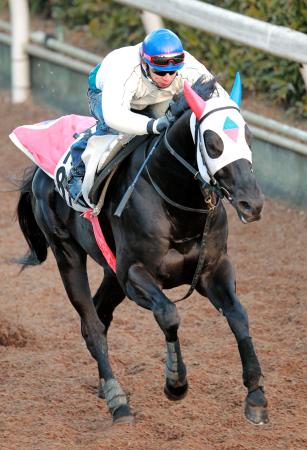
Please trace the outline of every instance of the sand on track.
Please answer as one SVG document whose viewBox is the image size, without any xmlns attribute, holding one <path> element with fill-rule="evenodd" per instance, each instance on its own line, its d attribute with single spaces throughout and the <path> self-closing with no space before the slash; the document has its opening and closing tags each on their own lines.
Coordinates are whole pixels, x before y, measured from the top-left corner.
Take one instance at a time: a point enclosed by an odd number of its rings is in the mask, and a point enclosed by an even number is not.
<svg viewBox="0 0 307 450">
<path fill-rule="evenodd" d="M 52 253 L 42 266 L 25 270 L 19 275 L 19 268 L 7 261 L 26 252 L 26 244 L 18 226 L 13 220 L 18 194 L 2 192 L 11 188 L 7 175 L 20 174 L 30 161 L 8 140 L 8 133 L 17 125 L 40 122 L 57 114 L 30 101 L 24 106 L 11 105 L 8 93 L 1 91 L 0 132 L 1 246 L 0 355 L 0 449 L 16 450 L 81 449 L 185 450 L 189 449 L 226 450 L 302 450 L 307 448 L 306 433 L 306 384 L 306 312 L 307 284 L 307 212 L 267 198 L 262 221 L 247 226 L 240 223 L 234 211 L 227 205 L 230 225 L 229 253 L 236 267 L 239 296 L 249 315 L 251 332 L 265 376 L 265 387 L 270 409 L 270 423 L 262 427 L 253 426 L 243 418 L 243 404 L 245 393 L 241 378 L 241 365 L 235 340 L 225 320 L 208 301 L 197 294 L 177 305 L 181 317 L 180 336 L 182 349 L 188 371 L 190 389 L 185 399 L 179 402 L 169 402 L 163 394 L 164 376 L 164 339 L 151 313 L 126 300 L 116 309 L 109 335 L 109 349 L 112 366 L 119 381 L 128 394 L 135 420 L 134 426 L 113 426 L 104 401 L 96 397 L 97 373 L 96 364 L 90 356 L 81 337 L 79 319 L 66 296 Z M 104 271 L 89 260 L 89 273 L 93 292 L 100 282 Z M 187 285 L 170 292 L 171 299 L 186 293 Z"/>
</svg>

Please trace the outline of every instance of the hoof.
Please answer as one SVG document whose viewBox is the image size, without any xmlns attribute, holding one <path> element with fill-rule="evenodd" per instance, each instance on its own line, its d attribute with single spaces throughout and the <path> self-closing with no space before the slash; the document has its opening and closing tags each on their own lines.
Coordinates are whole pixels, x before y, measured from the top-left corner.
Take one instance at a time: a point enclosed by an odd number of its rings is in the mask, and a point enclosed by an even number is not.
<svg viewBox="0 0 307 450">
<path fill-rule="evenodd" d="M 249 400 L 245 400 L 245 404 L 244 413 L 247 420 L 252 423 L 256 425 L 263 425 L 269 422 L 268 411 L 268 410 L 267 406 L 256 405 L 252 405 L 247 401 Z"/>
<path fill-rule="evenodd" d="M 188 391 L 188 384 L 186 381 L 186 384 L 182 386 L 178 387 L 175 388 L 170 385 L 166 383 L 164 387 L 164 392 L 166 396 L 169 400 L 175 401 L 183 399 L 186 395 Z"/>
<path fill-rule="evenodd" d="M 134 417 L 130 415 L 129 416 L 125 416 L 119 417 L 115 419 L 114 417 L 113 419 L 113 425 L 130 425 L 134 424 Z"/>
<path fill-rule="evenodd" d="M 259 387 L 259 388 L 252 392 L 248 394 L 245 400 L 245 406 L 244 410 L 245 416 L 249 422 L 257 425 L 261 425 L 265 424 L 269 422 L 268 413 L 267 402 L 265 398 L 263 388 Z"/>
<path fill-rule="evenodd" d="M 127 405 L 122 405 L 114 411 L 113 416 L 113 425 L 132 424 L 134 423 L 134 417 L 131 415 L 129 406 Z"/>
</svg>

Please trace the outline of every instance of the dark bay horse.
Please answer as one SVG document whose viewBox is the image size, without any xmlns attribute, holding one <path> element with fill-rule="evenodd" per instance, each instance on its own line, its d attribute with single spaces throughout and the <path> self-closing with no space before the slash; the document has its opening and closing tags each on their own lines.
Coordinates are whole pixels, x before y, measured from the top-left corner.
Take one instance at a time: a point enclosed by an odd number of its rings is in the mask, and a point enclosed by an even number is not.
<svg viewBox="0 0 307 450">
<path fill-rule="evenodd" d="M 20 261 L 24 266 L 39 264 L 46 259 L 49 245 L 54 254 L 68 297 L 80 316 L 82 333 L 89 351 L 98 364 L 99 378 L 99 395 L 106 399 L 114 423 L 131 421 L 132 417 L 125 393 L 116 379 L 109 362 L 107 346 L 107 332 L 111 322 L 114 309 L 127 297 L 152 312 L 165 337 L 167 351 L 165 393 L 169 399 L 181 399 L 188 391 L 186 368 L 181 353 L 178 332 L 180 320 L 175 304 L 166 297 L 162 290 L 194 282 L 196 290 L 210 301 L 225 316 L 237 342 L 243 369 L 243 382 L 247 389 L 245 404 L 245 415 L 252 422 L 258 424 L 268 422 L 267 404 L 264 394 L 262 373 L 250 335 L 247 315 L 237 296 L 234 270 L 227 254 L 227 216 L 220 197 L 225 196 L 236 210 L 240 219 L 245 223 L 259 220 L 263 204 L 263 198 L 252 170 L 251 159 L 251 134 L 241 115 L 237 104 L 232 99 L 214 96 L 216 80 L 205 83 L 201 79 L 191 88 L 187 86 L 186 92 L 187 102 L 183 92 L 174 98 L 170 106 L 174 122 L 158 145 L 135 187 L 133 194 L 120 217 L 113 214 L 143 162 L 149 146 L 145 141 L 120 167 L 112 179 L 99 220 L 107 241 L 116 256 L 116 274 L 110 269 L 96 243 L 91 223 L 67 205 L 54 188 L 54 181 L 37 167 L 24 180 L 18 205 L 18 217 L 21 229 L 30 247 L 29 253 Z M 87 254 L 104 268 L 104 278 L 93 299 L 90 292 L 86 266 Z"/>
</svg>

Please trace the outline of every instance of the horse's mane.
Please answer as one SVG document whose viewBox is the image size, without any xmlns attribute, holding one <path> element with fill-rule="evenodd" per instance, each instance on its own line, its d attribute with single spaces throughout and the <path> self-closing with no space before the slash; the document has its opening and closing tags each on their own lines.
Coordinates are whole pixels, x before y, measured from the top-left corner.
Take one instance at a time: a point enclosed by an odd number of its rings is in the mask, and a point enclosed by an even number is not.
<svg viewBox="0 0 307 450">
<path fill-rule="evenodd" d="M 212 97 L 213 94 L 216 89 L 217 77 L 212 78 L 208 81 L 205 81 L 205 75 L 201 75 L 197 80 L 192 86 L 193 90 L 201 97 L 205 100 L 207 100 Z M 185 111 L 189 109 L 189 106 L 185 97 L 182 89 L 178 94 L 174 95 L 174 96 L 169 106 L 169 110 L 175 119 L 178 119 Z"/>
</svg>

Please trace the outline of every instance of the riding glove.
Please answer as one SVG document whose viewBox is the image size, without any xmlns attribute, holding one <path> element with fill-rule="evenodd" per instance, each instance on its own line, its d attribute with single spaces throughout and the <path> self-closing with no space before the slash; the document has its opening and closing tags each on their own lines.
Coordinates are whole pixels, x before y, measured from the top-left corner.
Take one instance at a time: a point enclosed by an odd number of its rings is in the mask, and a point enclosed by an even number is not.
<svg viewBox="0 0 307 450">
<path fill-rule="evenodd" d="M 147 127 L 147 133 L 150 134 L 159 134 L 167 128 L 170 122 L 166 116 L 164 116 L 157 119 L 153 119 L 148 122 Z"/>
</svg>

